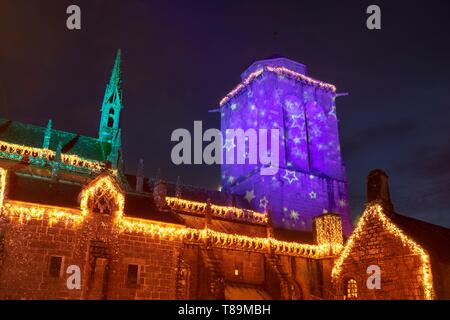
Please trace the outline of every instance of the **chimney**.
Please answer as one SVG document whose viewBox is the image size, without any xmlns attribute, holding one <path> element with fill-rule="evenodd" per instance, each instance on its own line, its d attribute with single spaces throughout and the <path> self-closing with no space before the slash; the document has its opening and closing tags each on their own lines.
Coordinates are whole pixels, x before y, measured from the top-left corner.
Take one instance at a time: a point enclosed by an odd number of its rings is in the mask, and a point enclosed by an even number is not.
<svg viewBox="0 0 450 320">
<path fill-rule="evenodd" d="M 43 145 L 42 148 L 47 149 L 49 148 L 50 144 L 51 135 L 52 131 L 52 120 L 49 120 L 47 126 L 45 130 L 44 137 Z"/>
<path fill-rule="evenodd" d="M 392 213 L 394 210 L 390 197 L 388 181 L 388 177 L 386 173 L 379 169 L 375 169 L 370 172 L 367 178 L 367 203 L 374 201 L 379 201 L 385 209 Z"/>
<path fill-rule="evenodd" d="M 166 201 L 167 189 L 165 181 L 162 180 L 160 176 L 160 170 L 158 170 L 157 176 L 155 182 L 153 190 L 153 196 L 156 206 L 160 209 L 165 209 L 166 207 Z"/>
<path fill-rule="evenodd" d="M 54 160 L 53 160 L 51 176 L 52 181 L 56 181 L 58 177 L 58 173 L 61 165 L 62 155 L 61 157 L 62 148 L 62 144 L 59 140 L 55 154 Z"/>
<path fill-rule="evenodd" d="M 209 198 L 208 197 L 205 209 L 205 227 L 207 230 L 208 226 L 209 225 L 210 225 L 212 221 L 212 216 L 211 199 Z"/>
<path fill-rule="evenodd" d="M 182 197 L 181 184 L 181 177 L 179 176 L 177 177 L 176 186 L 175 195 L 177 198 L 181 198 Z"/>
<path fill-rule="evenodd" d="M 144 163 L 143 159 L 139 159 L 136 178 L 136 191 L 140 193 L 144 192 L 143 191 L 144 177 Z"/>
</svg>

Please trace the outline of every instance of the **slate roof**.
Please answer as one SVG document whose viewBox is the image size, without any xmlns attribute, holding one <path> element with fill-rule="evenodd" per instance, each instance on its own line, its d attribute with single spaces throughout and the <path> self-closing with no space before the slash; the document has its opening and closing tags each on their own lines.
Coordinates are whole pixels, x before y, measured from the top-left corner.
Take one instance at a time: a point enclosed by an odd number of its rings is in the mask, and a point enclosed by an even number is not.
<svg viewBox="0 0 450 320">
<path fill-rule="evenodd" d="M 253 210 L 247 200 L 245 200 L 243 196 L 205 188 L 194 186 L 181 184 L 180 187 L 182 199 L 200 202 L 207 202 L 210 198 L 211 203 L 220 206 L 232 206 L 244 209 Z M 152 193 L 154 184 L 156 180 L 155 178 L 150 178 L 144 177 L 143 192 L 146 193 Z M 175 182 L 167 182 L 166 180 L 167 196 L 175 197 L 177 185 Z M 131 190 L 135 191 L 136 185 L 136 175 L 126 174 L 125 176 Z"/>
<path fill-rule="evenodd" d="M 301 231 L 285 229 L 278 228 L 274 228 L 273 231 L 273 237 L 278 240 L 283 241 L 291 242 L 295 242 L 307 244 L 314 244 L 313 237 L 313 233 L 310 231 Z"/>
<path fill-rule="evenodd" d="M 245 200 L 243 196 L 210 189 L 187 185 L 180 185 L 181 194 L 181 198 L 183 199 L 200 202 L 206 202 L 210 200 L 212 204 L 223 206 L 233 206 L 238 208 L 252 210 L 247 200 Z M 176 196 L 176 183 L 166 182 L 167 188 L 167 196 Z M 150 189 L 153 189 L 154 179 L 149 180 Z"/>
<path fill-rule="evenodd" d="M 59 141 L 61 141 L 63 147 L 62 152 L 68 154 L 74 154 L 85 159 L 94 160 L 102 162 L 106 160 L 111 150 L 111 145 L 106 142 L 101 142 L 96 138 L 79 135 L 73 133 L 52 129 L 49 149 L 56 151 Z M 46 127 L 42 127 L 34 125 L 17 122 L 2 118 L 0 118 L 0 139 L 7 142 L 22 145 L 38 148 L 42 148 Z"/>
<path fill-rule="evenodd" d="M 429 223 L 396 213 L 390 216 L 390 217 L 395 224 L 426 250 L 430 253 L 432 259 L 436 258 L 443 263 L 450 263 L 450 229 Z"/>
<path fill-rule="evenodd" d="M 77 209 L 79 206 L 78 197 L 82 189 L 81 185 L 58 182 L 52 182 L 50 179 L 21 176 L 13 173 L 8 176 L 8 192 L 7 197 L 12 200 L 35 203 L 39 204 L 72 208 Z"/>
<path fill-rule="evenodd" d="M 53 181 L 47 178 L 27 176 L 11 173 L 8 178 L 8 191 L 7 198 L 12 200 L 35 203 L 45 205 L 64 207 L 75 209 L 80 209 L 79 196 L 83 187 L 81 184 L 77 184 L 60 181 Z M 153 198 L 142 194 L 125 193 L 125 205 L 124 212 L 125 216 L 177 224 L 184 224 L 184 221 L 172 211 L 160 211 L 154 203 Z"/>
<path fill-rule="evenodd" d="M 184 224 L 184 221 L 178 215 L 173 212 L 169 210 L 165 211 L 160 211 L 156 206 L 154 202 L 153 197 L 146 196 L 141 194 L 134 194 L 126 193 L 125 196 L 125 206 L 124 211 L 126 216 L 163 222 L 175 224 Z"/>
</svg>

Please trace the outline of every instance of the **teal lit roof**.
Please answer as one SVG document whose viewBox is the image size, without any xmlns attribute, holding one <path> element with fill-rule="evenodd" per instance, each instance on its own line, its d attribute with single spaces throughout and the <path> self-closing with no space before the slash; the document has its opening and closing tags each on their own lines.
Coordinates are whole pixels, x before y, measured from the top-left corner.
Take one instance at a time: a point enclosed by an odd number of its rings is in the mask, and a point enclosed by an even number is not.
<svg viewBox="0 0 450 320">
<path fill-rule="evenodd" d="M 96 138 L 79 135 L 73 133 L 52 129 L 49 147 L 50 150 L 56 151 L 59 141 L 62 143 L 62 153 L 75 155 L 88 160 L 105 161 L 111 151 L 111 145 L 107 142 L 101 142 Z M 0 118 L 0 140 L 11 143 L 38 148 L 42 148 L 46 129 L 45 127 L 22 123 L 2 118 Z"/>
</svg>

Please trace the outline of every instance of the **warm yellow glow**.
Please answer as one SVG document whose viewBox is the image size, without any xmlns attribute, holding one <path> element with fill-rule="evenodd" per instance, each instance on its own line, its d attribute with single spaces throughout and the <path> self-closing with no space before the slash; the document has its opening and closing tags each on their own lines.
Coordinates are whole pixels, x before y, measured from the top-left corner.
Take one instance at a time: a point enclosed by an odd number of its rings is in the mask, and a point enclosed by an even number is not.
<svg viewBox="0 0 450 320">
<path fill-rule="evenodd" d="M 3 206 L 5 194 L 6 182 L 7 170 L 0 167 L 0 213 Z"/>
<path fill-rule="evenodd" d="M 4 203 L 5 214 L 13 220 L 16 220 L 20 223 L 34 219 L 39 220 L 43 220 L 47 219 L 50 225 L 59 222 L 63 222 L 66 224 L 71 223 L 76 226 L 80 225 L 84 218 L 81 214 L 74 212 L 77 210 L 72 210 L 72 212 L 65 208 L 61 208 L 48 206 L 44 206 L 16 201 L 11 201 L 9 200 Z"/>
<path fill-rule="evenodd" d="M 367 207 L 359 221 L 357 226 L 348 240 L 343 250 L 338 258 L 335 262 L 332 272 L 332 276 L 334 279 L 338 278 L 342 271 L 342 267 L 344 262 L 349 255 L 354 244 L 362 235 L 364 232 L 364 228 L 371 218 L 377 218 L 386 230 L 396 237 L 415 254 L 416 254 L 420 257 L 422 264 L 421 268 L 422 280 L 425 295 L 425 299 L 430 300 L 434 298 L 430 259 L 429 256 L 423 248 L 410 238 L 400 229 L 384 214 L 382 206 L 378 204 L 372 204 Z"/>
<path fill-rule="evenodd" d="M 114 222 L 120 232 L 140 233 L 146 236 L 180 240 L 197 243 L 206 241 L 212 245 L 221 248 L 267 252 L 269 251 L 276 254 L 317 258 L 328 257 L 330 253 L 330 245 L 336 252 L 342 249 L 342 244 L 337 243 L 313 245 L 282 241 L 271 238 L 253 237 L 235 234 L 231 234 L 215 231 L 209 228 L 199 229 L 187 228 L 181 225 L 173 225 L 150 220 L 140 219 L 124 216 L 124 195 L 115 182 L 113 177 L 109 175 L 100 176 L 82 190 L 81 197 L 80 211 L 8 200 L 4 205 L 5 209 L 4 214 L 13 220 L 22 223 L 31 219 L 43 220 L 48 219 L 50 225 L 57 222 L 71 223 L 76 226 L 80 225 L 92 211 L 92 206 L 95 202 L 95 197 L 105 197 L 114 203 Z M 250 216 L 258 220 L 267 219 L 266 215 L 253 212 L 240 212 L 238 208 L 215 206 L 211 206 L 214 215 L 226 216 L 232 213 L 241 218 Z M 183 205 L 193 206 L 201 204 L 198 210 L 205 210 L 202 203 L 183 203 Z M 6 170 L 2 170 L 0 180 L 4 177 Z M 173 201 L 171 205 L 176 205 Z M 2 186 L 4 190 L 4 181 Z"/>
<path fill-rule="evenodd" d="M 153 237 L 165 238 L 174 239 L 183 239 L 185 235 L 189 232 L 189 229 L 184 228 L 184 226 L 171 226 L 167 224 L 142 219 L 127 217 L 125 216 L 115 222 L 120 231 L 125 232 L 139 233 Z"/>
<path fill-rule="evenodd" d="M 80 207 L 84 216 L 88 216 L 94 201 L 96 200 L 96 197 L 105 197 L 110 200 L 114 202 L 114 207 L 115 211 L 113 214 L 116 220 L 120 220 L 123 215 L 124 205 L 125 201 L 123 193 L 121 191 L 116 185 L 113 177 L 107 175 L 103 176 L 100 176 L 85 188 L 82 190 L 81 196 Z"/>
<path fill-rule="evenodd" d="M 211 204 L 211 215 L 214 216 L 250 222 L 254 223 L 265 224 L 268 222 L 268 216 L 264 213 L 260 213 L 250 210 L 246 210 L 230 206 L 220 206 Z M 174 197 L 166 197 L 166 201 L 169 207 L 175 210 L 186 211 L 192 213 L 204 215 L 206 212 L 207 203 L 202 202 L 198 202 L 181 199 Z"/>
<path fill-rule="evenodd" d="M 346 284 L 345 291 L 346 289 L 346 292 L 344 298 L 347 300 L 354 300 L 358 298 L 358 293 L 357 284 L 355 279 L 349 279 Z"/>
<path fill-rule="evenodd" d="M 341 219 L 340 215 L 334 214 L 326 214 L 317 217 L 314 219 L 315 241 L 318 244 L 343 244 L 343 235 Z"/>
<path fill-rule="evenodd" d="M 6 142 L 0 140 L 0 150 L 3 152 L 8 153 L 12 155 L 23 156 L 31 156 L 35 158 L 42 158 L 52 162 L 57 152 L 47 149 L 41 148 L 37 148 Z M 61 161 L 67 165 L 78 167 L 82 167 L 90 169 L 90 170 L 99 171 L 103 168 L 103 164 L 97 161 L 84 159 L 76 155 L 61 153 Z"/>
</svg>

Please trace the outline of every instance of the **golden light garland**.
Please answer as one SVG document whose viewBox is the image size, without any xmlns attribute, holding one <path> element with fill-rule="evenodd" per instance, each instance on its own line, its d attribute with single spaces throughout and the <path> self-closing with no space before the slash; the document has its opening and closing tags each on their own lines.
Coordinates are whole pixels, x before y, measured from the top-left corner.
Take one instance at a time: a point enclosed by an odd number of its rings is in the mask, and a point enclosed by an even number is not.
<svg viewBox="0 0 450 320">
<path fill-rule="evenodd" d="M 342 271 L 343 264 L 349 255 L 352 248 L 356 240 L 360 238 L 364 231 L 365 226 L 371 217 L 379 219 L 385 229 L 393 235 L 401 240 L 402 244 L 409 247 L 411 251 L 420 256 L 422 264 L 421 268 L 423 289 L 424 289 L 425 300 L 432 300 L 434 295 L 430 260 L 429 256 L 425 250 L 413 240 L 410 238 L 399 228 L 384 214 L 382 206 L 379 204 L 372 204 L 366 208 L 357 226 L 348 240 L 343 250 L 337 260 L 336 260 L 332 270 L 332 276 L 334 279 L 338 278 Z"/>
<path fill-rule="evenodd" d="M 326 214 L 324 215 L 318 216 L 314 219 L 315 241 L 318 244 L 323 244 L 336 243 L 343 244 L 343 234 L 341 218 L 338 214 Z"/>
<path fill-rule="evenodd" d="M 114 216 L 116 220 L 122 219 L 124 209 L 124 205 L 125 201 L 123 193 L 121 191 L 116 185 L 112 177 L 108 175 L 100 176 L 88 185 L 88 187 L 83 189 L 81 195 L 80 207 L 83 215 L 85 217 L 89 214 L 91 205 L 90 201 L 94 200 L 95 193 L 99 191 L 102 195 L 110 197 L 114 200 L 115 204 L 115 209 Z"/>
<path fill-rule="evenodd" d="M 116 224 L 120 231 L 127 232 L 138 233 L 154 237 L 174 239 L 175 238 L 179 239 L 183 239 L 189 231 L 185 228 L 181 226 L 170 226 L 166 224 L 156 222 L 142 219 L 127 217 L 123 217 L 117 221 L 116 219 Z"/>
<path fill-rule="evenodd" d="M 7 170 L 0 167 L 0 209 L 3 208 L 3 204 L 5 196 L 6 181 L 7 171 Z"/>
<path fill-rule="evenodd" d="M 211 204 L 211 215 L 214 216 L 244 221 L 261 224 L 267 224 L 268 220 L 267 214 L 254 211 L 250 210 L 241 209 L 236 207 L 228 206 L 223 206 L 215 205 Z M 199 202 L 181 199 L 174 197 L 166 197 L 166 201 L 169 207 L 176 210 L 185 211 L 192 213 L 204 215 L 206 212 L 207 203 L 203 202 Z"/>
<path fill-rule="evenodd" d="M 39 205 L 17 201 L 6 200 L 3 205 L 4 210 L 3 214 L 21 223 L 32 219 L 43 220 L 47 219 L 50 225 L 59 222 L 71 223 L 75 226 L 79 226 L 91 212 L 91 208 L 93 197 L 99 194 L 110 197 L 115 204 L 114 223 L 120 232 L 131 232 L 155 237 L 195 242 L 202 241 L 207 241 L 214 246 L 222 248 L 260 251 L 264 252 L 269 250 L 277 254 L 315 258 L 326 257 L 330 255 L 330 245 L 336 252 L 342 249 L 342 245 L 338 243 L 313 245 L 282 241 L 272 238 L 252 237 L 215 231 L 208 228 L 196 229 L 149 220 L 135 218 L 124 216 L 124 195 L 115 182 L 114 177 L 105 174 L 92 181 L 81 193 L 80 210 L 73 210 L 56 207 Z M 1 191 L 5 190 L 5 182 L 6 170 L 0 168 Z M 216 210 L 221 210 L 228 207 L 217 206 Z"/>
<path fill-rule="evenodd" d="M 335 92 L 336 88 L 334 85 L 323 82 L 312 78 L 300 73 L 294 71 L 282 66 L 276 67 L 268 66 L 264 67 L 253 72 L 239 84 L 231 91 L 220 101 L 219 105 L 222 106 L 228 102 L 231 98 L 244 88 L 256 78 L 260 75 L 266 70 L 270 72 L 273 72 L 279 75 L 288 75 L 295 78 L 300 81 L 306 82 L 308 84 L 317 86 L 323 89 L 328 90 Z"/>
<path fill-rule="evenodd" d="M 62 222 L 66 224 L 70 223 L 75 226 L 79 226 L 83 222 L 84 218 L 82 215 L 74 212 L 70 212 L 66 209 L 62 208 L 46 206 L 41 206 L 33 204 L 26 203 L 18 201 L 10 201 L 10 200 L 4 203 L 5 214 L 13 220 L 17 219 L 16 220 L 20 223 L 31 220 L 32 219 L 43 220 L 47 219 L 49 224 L 52 225 L 58 222 Z"/>
<path fill-rule="evenodd" d="M 308 84 L 317 86 L 323 89 L 329 90 L 333 92 L 337 91 L 334 85 L 323 82 L 307 76 L 303 74 L 294 71 L 282 66 L 278 67 L 275 67 L 267 66 L 267 70 L 279 74 L 286 74 L 296 78 L 301 81 L 308 83 Z"/>
<path fill-rule="evenodd" d="M 48 149 L 31 147 L 7 142 L 0 140 L 0 152 L 8 153 L 8 154 L 20 156 L 31 156 L 34 158 L 42 158 L 51 161 L 55 158 L 56 152 L 52 150 Z M 103 164 L 101 162 L 93 160 L 87 160 L 76 155 L 61 153 L 61 159 L 63 163 L 76 167 L 81 167 L 90 169 L 95 171 L 99 171 L 103 168 Z"/>
</svg>

